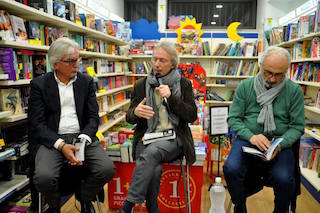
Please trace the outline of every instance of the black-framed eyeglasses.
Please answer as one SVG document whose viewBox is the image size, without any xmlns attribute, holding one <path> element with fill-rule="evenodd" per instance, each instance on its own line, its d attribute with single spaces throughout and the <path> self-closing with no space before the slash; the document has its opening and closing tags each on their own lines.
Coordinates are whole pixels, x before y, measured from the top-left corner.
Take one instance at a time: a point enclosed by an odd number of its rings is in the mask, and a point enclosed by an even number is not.
<svg viewBox="0 0 320 213">
<path fill-rule="evenodd" d="M 265 77 L 269 79 L 273 77 L 275 77 L 277 79 L 281 79 L 285 77 L 286 73 L 287 72 L 277 73 L 271 72 L 267 70 L 264 70 L 263 68 L 263 73 Z"/>
<path fill-rule="evenodd" d="M 67 65 L 72 65 L 80 63 L 82 60 L 82 58 L 77 58 L 79 59 L 71 59 L 65 60 L 61 60 L 59 61 L 69 64 Z"/>
</svg>

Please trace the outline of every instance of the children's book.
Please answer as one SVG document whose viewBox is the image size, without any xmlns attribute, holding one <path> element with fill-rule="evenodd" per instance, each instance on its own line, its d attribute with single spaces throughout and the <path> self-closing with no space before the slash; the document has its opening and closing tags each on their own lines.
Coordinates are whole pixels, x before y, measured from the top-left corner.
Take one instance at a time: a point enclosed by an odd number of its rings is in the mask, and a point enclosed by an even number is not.
<svg viewBox="0 0 320 213">
<path fill-rule="evenodd" d="M 266 160 L 270 160 L 272 156 L 272 155 L 276 148 L 280 143 L 283 139 L 284 138 L 277 138 L 273 140 L 271 145 L 267 151 L 263 152 L 255 148 L 243 146 L 242 148 L 243 152 L 245 152 L 254 155 L 258 156 Z"/>
</svg>

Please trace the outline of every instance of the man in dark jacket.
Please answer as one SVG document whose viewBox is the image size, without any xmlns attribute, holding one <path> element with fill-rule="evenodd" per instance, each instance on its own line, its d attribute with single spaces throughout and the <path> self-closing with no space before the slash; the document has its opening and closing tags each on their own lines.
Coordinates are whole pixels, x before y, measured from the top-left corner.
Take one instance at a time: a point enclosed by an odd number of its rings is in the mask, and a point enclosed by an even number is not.
<svg viewBox="0 0 320 213">
<path fill-rule="evenodd" d="M 126 118 L 128 123 L 137 124 L 134 135 L 133 153 L 136 160 L 136 166 L 132 178 L 131 184 L 124 204 L 120 212 L 130 213 L 135 203 L 143 203 L 146 198 L 148 212 L 155 213 L 160 211 L 156 201 L 159 191 L 162 168 L 162 163 L 169 162 L 178 158 L 183 152 L 189 165 L 195 162 L 195 153 L 192 136 L 188 124 L 196 120 L 197 116 L 197 109 L 194 101 L 191 82 L 180 75 L 176 69 L 178 62 L 178 57 L 175 46 L 168 42 L 160 42 L 155 48 L 153 53 L 152 62 L 153 69 L 146 78 L 137 81 L 132 92 L 131 103 Z M 167 133 L 164 138 L 157 139 L 153 133 Z M 146 139 L 151 138 L 151 140 Z"/>
<path fill-rule="evenodd" d="M 113 164 L 106 154 L 96 137 L 99 122 L 98 107 L 92 78 L 78 72 L 79 58 L 79 53 L 78 44 L 67 38 L 59 38 L 50 47 L 48 54 L 50 63 L 54 71 L 46 74 L 31 81 L 31 90 L 28 115 L 29 126 L 30 151 L 35 157 L 35 164 L 34 175 L 31 179 L 37 190 L 43 193 L 47 198 L 51 212 L 60 212 L 60 189 L 59 184 L 62 169 L 65 161 L 74 167 L 78 166 L 85 170 L 85 174 L 80 186 L 76 190 L 76 197 L 81 203 L 81 212 L 85 213 L 90 212 L 95 212 L 91 202 L 102 188 L 107 181 L 111 179 L 115 172 Z M 84 147 L 83 156 L 80 160 L 81 152 L 72 142 L 77 141 L 80 146 Z M 73 153 L 79 153 L 79 157 Z"/>
</svg>

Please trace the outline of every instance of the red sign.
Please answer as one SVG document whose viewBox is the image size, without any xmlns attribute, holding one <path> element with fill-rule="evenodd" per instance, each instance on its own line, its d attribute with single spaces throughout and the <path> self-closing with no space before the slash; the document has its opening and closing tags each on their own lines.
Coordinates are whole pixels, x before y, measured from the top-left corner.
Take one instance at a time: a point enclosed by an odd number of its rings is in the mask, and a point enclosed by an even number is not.
<svg viewBox="0 0 320 213">
<path fill-rule="evenodd" d="M 180 206 L 182 212 L 185 211 L 185 197 L 183 183 L 183 179 L 181 174 L 180 165 L 166 164 L 163 167 L 163 171 L 162 176 L 160 182 L 160 190 L 158 198 L 158 202 L 161 213 L 180 213 L 179 206 Z M 108 184 L 108 201 L 110 209 L 120 209 L 126 199 L 126 195 L 130 184 L 133 171 L 135 164 L 133 163 L 115 163 L 116 173 L 114 177 Z M 190 196 L 191 202 L 191 209 L 193 213 L 200 213 L 201 209 L 201 196 L 203 177 L 203 166 L 190 166 L 189 173 Z M 145 205 L 143 205 L 143 210 L 146 211 Z M 186 174 L 186 167 L 185 172 Z"/>
</svg>

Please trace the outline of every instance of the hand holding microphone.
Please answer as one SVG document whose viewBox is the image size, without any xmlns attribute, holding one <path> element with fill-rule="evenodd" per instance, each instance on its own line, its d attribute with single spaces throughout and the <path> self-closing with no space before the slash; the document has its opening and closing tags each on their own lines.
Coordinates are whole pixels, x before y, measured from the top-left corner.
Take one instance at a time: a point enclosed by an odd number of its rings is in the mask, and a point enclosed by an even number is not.
<svg viewBox="0 0 320 213">
<path fill-rule="evenodd" d="M 159 73 L 157 73 L 155 77 L 156 77 L 157 80 L 160 85 L 155 89 L 159 92 L 161 99 L 162 97 L 164 101 L 167 105 L 168 101 L 167 103 L 167 98 L 169 98 L 171 94 L 171 93 L 170 89 L 168 85 L 164 85 L 161 78 Z"/>
</svg>

